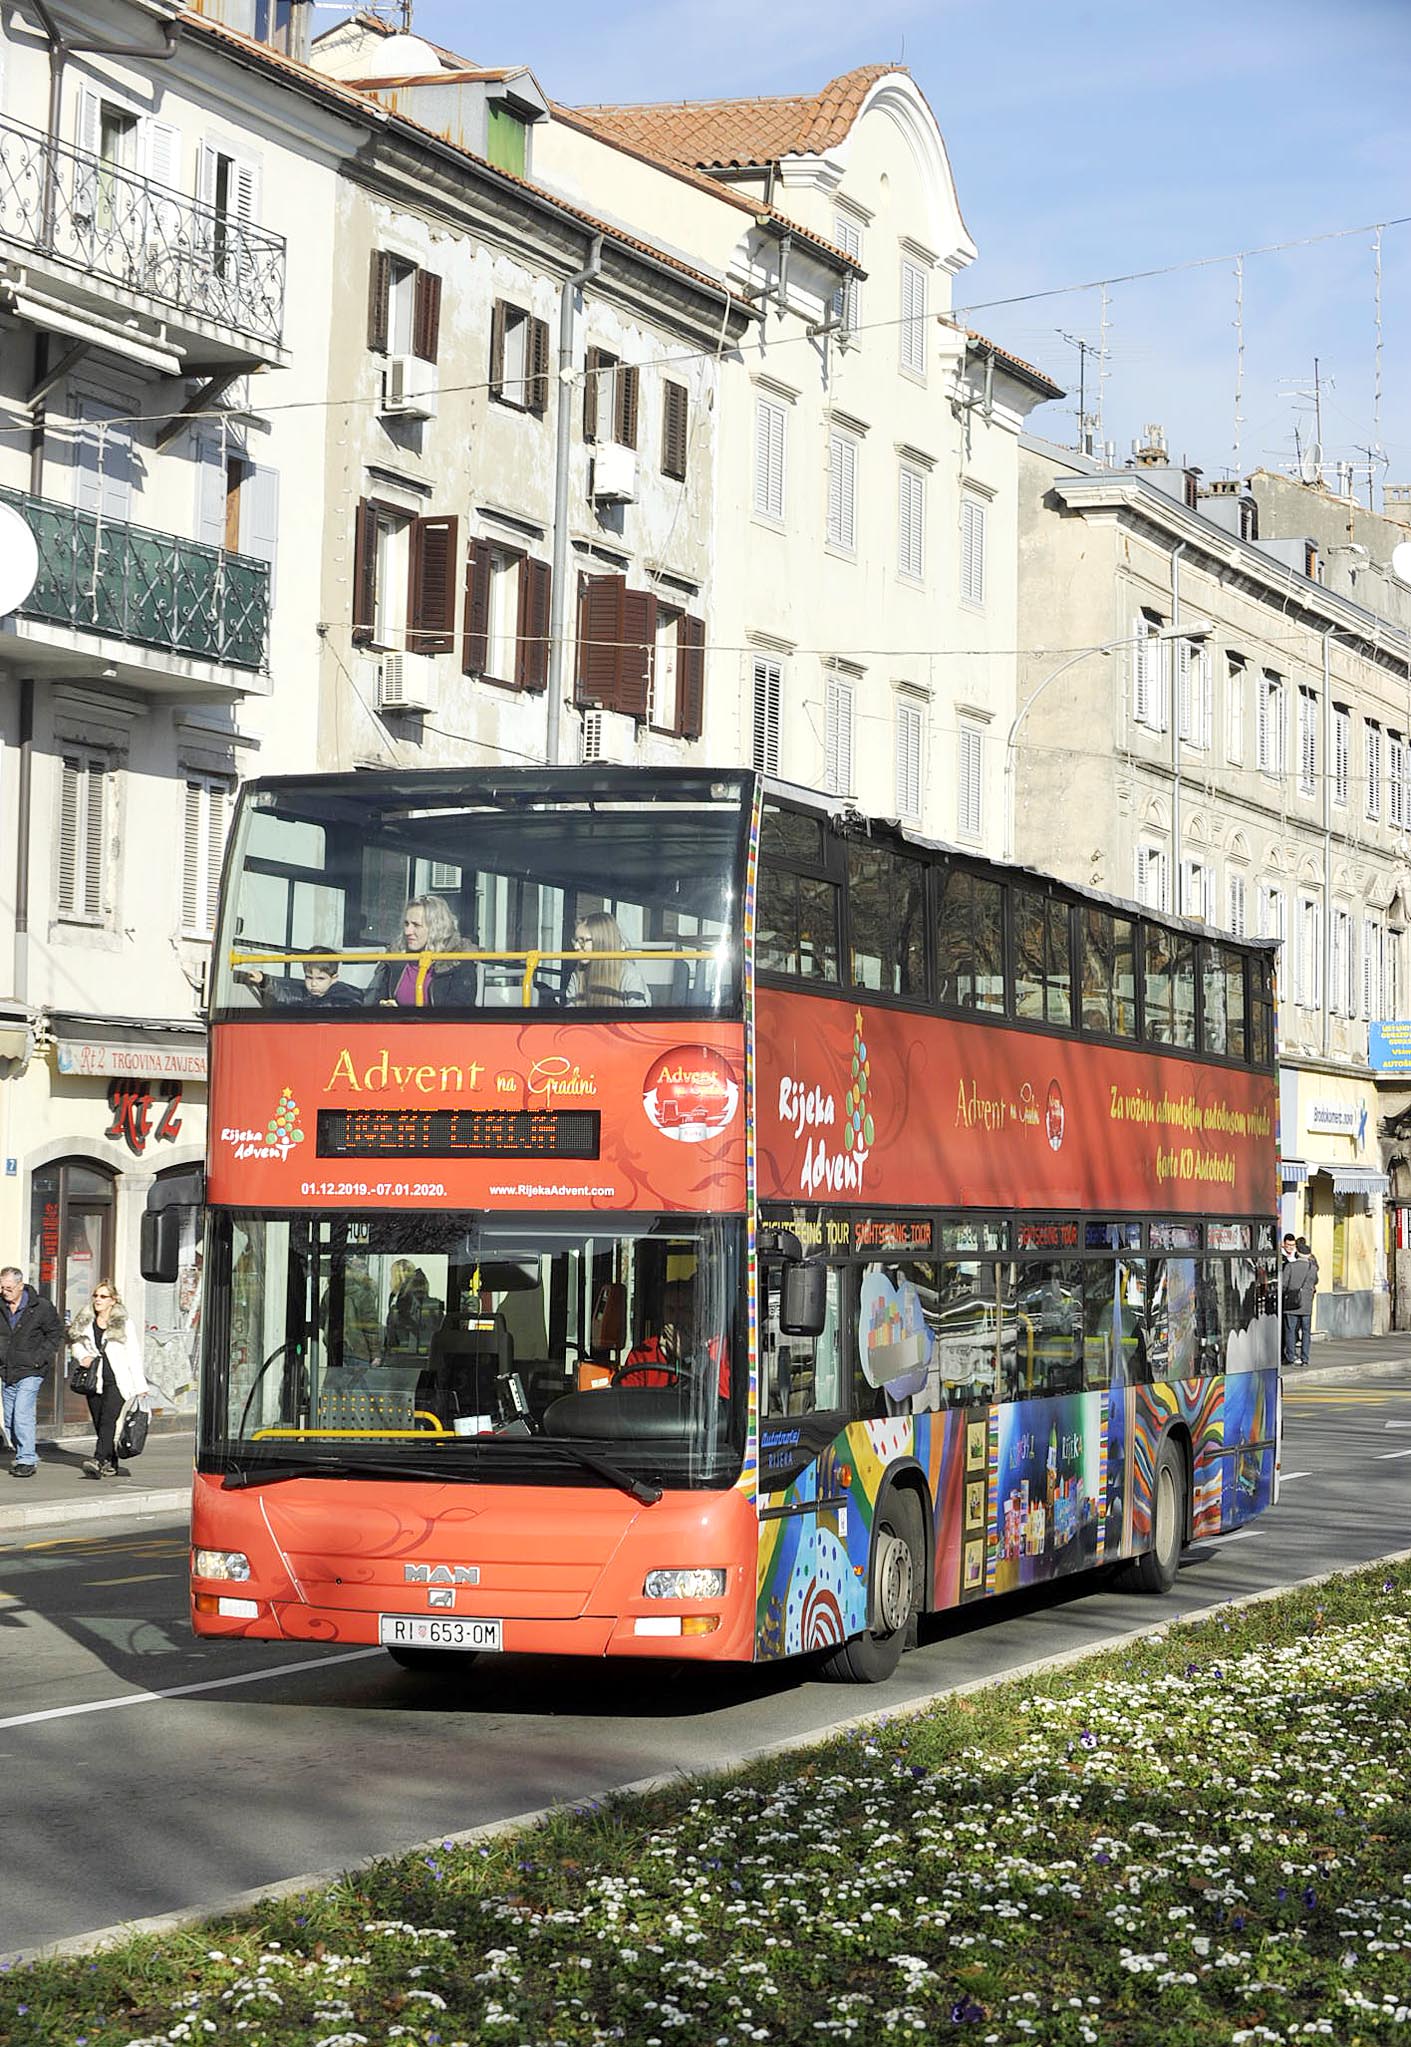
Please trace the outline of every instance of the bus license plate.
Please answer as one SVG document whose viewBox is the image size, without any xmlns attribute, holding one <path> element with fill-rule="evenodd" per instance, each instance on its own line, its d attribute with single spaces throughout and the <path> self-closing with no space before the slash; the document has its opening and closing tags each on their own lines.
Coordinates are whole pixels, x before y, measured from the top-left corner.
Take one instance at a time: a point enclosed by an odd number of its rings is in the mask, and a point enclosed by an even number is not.
<svg viewBox="0 0 1411 2047">
<path fill-rule="evenodd" d="M 494 1619 L 382 1614 L 379 1618 L 379 1641 L 382 1646 L 432 1648 L 456 1651 L 492 1652 L 502 1650 L 502 1620 Z"/>
</svg>

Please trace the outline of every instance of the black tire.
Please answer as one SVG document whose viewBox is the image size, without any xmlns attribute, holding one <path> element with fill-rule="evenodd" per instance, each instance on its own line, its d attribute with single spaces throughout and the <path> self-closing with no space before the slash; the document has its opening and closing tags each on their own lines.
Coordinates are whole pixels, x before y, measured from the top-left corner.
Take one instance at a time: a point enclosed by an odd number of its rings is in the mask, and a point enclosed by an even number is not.
<svg viewBox="0 0 1411 2047">
<path fill-rule="evenodd" d="M 1168 1438 L 1160 1449 L 1153 1485 L 1153 1547 L 1130 1562 L 1130 1588 L 1149 1594 L 1167 1593 L 1175 1583 L 1187 1531 L 1189 1482 L 1185 1457 L 1179 1445 Z"/>
<path fill-rule="evenodd" d="M 387 1653 L 393 1662 L 404 1669 L 423 1674 L 450 1676 L 455 1668 L 467 1666 L 476 1660 L 476 1652 L 472 1652 L 416 1647 L 387 1647 Z"/>
<path fill-rule="evenodd" d="M 904 1651 L 916 1645 L 919 1613 L 925 1585 L 923 1513 L 915 1491 L 900 1487 L 889 1494 L 874 1525 L 868 1607 L 869 1631 L 845 1642 L 826 1654 L 821 1666 L 822 1675 L 836 1681 L 865 1684 L 881 1683 L 894 1674 Z"/>
</svg>

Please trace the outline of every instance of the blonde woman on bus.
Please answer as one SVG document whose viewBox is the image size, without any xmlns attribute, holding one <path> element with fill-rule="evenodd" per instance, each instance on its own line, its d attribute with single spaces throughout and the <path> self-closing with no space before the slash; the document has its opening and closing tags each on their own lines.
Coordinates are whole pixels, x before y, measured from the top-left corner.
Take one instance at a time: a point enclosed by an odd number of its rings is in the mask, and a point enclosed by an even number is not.
<svg viewBox="0 0 1411 2047">
<path fill-rule="evenodd" d="M 601 956 L 631 949 L 616 919 L 608 913 L 599 911 L 579 916 L 575 930 L 575 947 L 590 957 L 572 972 L 568 982 L 566 998 L 568 1005 L 617 1008 L 647 1006 L 651 995 L 636 961 Z"/>
</svg>

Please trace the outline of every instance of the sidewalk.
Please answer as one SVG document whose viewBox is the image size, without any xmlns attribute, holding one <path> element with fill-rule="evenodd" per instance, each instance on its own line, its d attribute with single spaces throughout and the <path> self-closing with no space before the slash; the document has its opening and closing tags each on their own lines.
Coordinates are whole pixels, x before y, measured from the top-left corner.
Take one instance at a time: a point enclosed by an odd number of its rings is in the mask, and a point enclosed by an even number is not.
<svg viewBox="0 0 1411 2047">
<path fill-rule="evenodd" d="M 7 1475 L 8 1454 L 0 1462 L 0 1540 L 35 1529 L 132 1517 L 184 1518 L 189 1508 L 194 1451 L 193 1432 L 151 1434 L 142 1456 L 128 1465 L 128 1479 L 95 1481 L 82 1471 L 83 1460 L 93 1454 L 93 1440 L 82 1436 L 41 1442 L 38 1471 L 34 1479 L 16 1480 Z M 1314 1340 L 1311 1366 L 1288 1374 L 1289 1387 L 1353 1377 L 1367 1370 L 1411 1370 L 1411 1332 L 1394 1332 L 1382 1338 Z"/>
<path fill-rule="evenodd" d="M 7 1450 L 0 1459 L 0 1540 L 35 1529 L 129 1517 L 185 1516 L 189 1509 L 194 1455 L 194 1433 L 190 1430 L 150 1434 L 142 1455 L 125 1465 L 130 1477 L 96 1481 L 82 1470 L 83 1460 L 94 1455 L 94 1438 L 81 1435 L 39 1442 L 39 1466 L 33 1479 L 14 1479 L 7 1470 L 12 1456 Z"/>
</svg>

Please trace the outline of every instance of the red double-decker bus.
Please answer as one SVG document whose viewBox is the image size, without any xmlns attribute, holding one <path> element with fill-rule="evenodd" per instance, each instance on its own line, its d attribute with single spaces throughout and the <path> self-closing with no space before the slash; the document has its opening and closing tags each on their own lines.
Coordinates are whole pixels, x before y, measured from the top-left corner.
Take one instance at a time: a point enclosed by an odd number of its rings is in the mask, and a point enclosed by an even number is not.
<svg viewBox="0 0 1411 2047">
<path fill-rule="evenodd" d="M 927 1611 L 1108 1563 L 1151 1590 L 1170 1585 L 1184 1543 L 1240 1525 L 1276 1497 L 1279 1441 L 1271 951 L 950 849 L 743 773 L 590 768 L 376 773 L 258 781 L 244 789 L 227 864 L 213 975 L 204 1351 L 192 1523 L 192 1610 L 198 1634 L 383 1645 L 401 1662 L 459 1669 L 476 1651 L 768 1659 L 815 1651 L 849 1679 L 889 1675 Z"/>
</svg>

